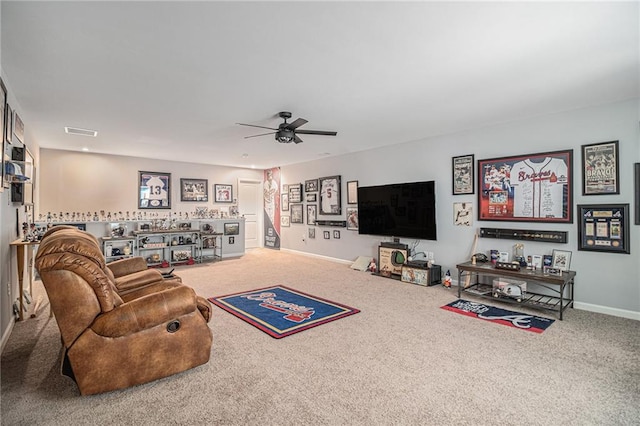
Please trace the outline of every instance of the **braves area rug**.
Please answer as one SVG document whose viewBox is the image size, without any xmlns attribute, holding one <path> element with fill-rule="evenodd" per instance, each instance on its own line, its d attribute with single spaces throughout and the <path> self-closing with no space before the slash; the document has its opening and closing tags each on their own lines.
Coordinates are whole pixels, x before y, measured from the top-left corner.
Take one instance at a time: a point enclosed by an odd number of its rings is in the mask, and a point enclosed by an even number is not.
<svg viewBox="0 0 640 426">
<path fill-rule="evenodd" d="M 456 301 L 441 307 L 442 309 L 477 318 L 537 333 L 543 333 L 555 320 L 502 309 L 492 306 L 460 299 Z"/>
<path fill-rule="evenodd" d="M 208 298 L 212 303 L 265 332 L 275 338 L 280 338 L 360 312 L 359 310 L 304 293 L 284 286 L 275 286 L 230 295 Z"/>
</svg>

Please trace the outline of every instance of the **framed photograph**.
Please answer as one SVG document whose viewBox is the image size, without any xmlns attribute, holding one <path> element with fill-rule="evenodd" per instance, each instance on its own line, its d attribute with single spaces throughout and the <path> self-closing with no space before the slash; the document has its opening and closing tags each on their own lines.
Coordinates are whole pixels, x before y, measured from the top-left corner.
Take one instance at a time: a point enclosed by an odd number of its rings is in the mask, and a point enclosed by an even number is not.
<svg viewBox="0 0 640 426">
<path fill-rule="evenodd" d="M 191 201 L 208 202 L 208 179 L 196 179 L 180 178 L 181 194 L 181 201 Z"/>
<path fill-rule="evenodd" d="M 317 214 L 317 205 L 315 204 L 308 204 L 307 207 L 307 224 L 310 225 L 314 225 L 316 224 Z"/>
<path fill-rule="evenodd" d="M 289 194 L 287 193 L 282 193 L 281 196 L 281 210 L 284 211 L 289 211 Z"/>
<path fill-rule="evenodd" d="M 552 263 L 551 268 L 558 269 L 562 271 L 569 271 L 570 267 L 572 252 L 563 250 L 553 250 L 552 259 Z"/>
<path fill-rule="evenodd" d="M 237 222 L 231 222 L 227 223 L 224 223 L 224 235 L 239 235 L 239 223 Z"/>
<path fill-rule="evenodd" d="M 356 230 L 356 232 L 359 228 L 358 207 L 347 207 L 346 210 L 347 217 L 346 224 L 346 229 L 349 230 Z"/>
<path fill-rule="evenodd" d="M 573 163 L 573 150 L 558 151 L 499 158 L 478 160 L 478 220 L 503 221 L 572 223 L 573 191 L 572 167 Z"/>
<path fill-rule="evenodd" d="M 341 204 L 341 176 L 330 176 L 330 177 L 319 178 L 320 192 L 320 215 L 339 215 L 342 213 Z"/>
<path fill-rule="evenodd" d="M 325 239 L 330 239 L 330 233 L 329 231 L 325 231 L 323 232 L 324 238 Z"/>
<path fill-rule="evenodd" d="M 606 205 L 577 205 L 577 212 L 579 220 L 578 227 L 578 250 L 630 254 L 629 204 L 610 204 Z"/>
<path fill-rule="evenodd" d="M 12 144 L 13 128 L 13 111 L 9 104 L 7 102 L 6 109 L 6 116 L 5 139 L 8 144 Z"/>
<path fill-rule="evenodd" d="M 340 231 L 338 230 L 334 230 L 333 233 L 333 238 L 336 239 L 340 239 Z"/>
<path fill-rule="evenodd" d="M 0 136 L 0 147 L 3 149 L 0 153 L 0 169 L 1 167 L 0 176 L 0 193 L 4 190 L 5 173 L 4 154 L 7 141 L 6 140 L 6 136 L 5 127 L 7 122 L 6 118 L 7 104 L 7 90 L 2 79 L 0 77 L 0 132 L 3 132 Z"/>
<path fill-rule="evenodd" d="M 171 173 L 152 172 L 140 171 L 139 172 L 138 209 L 171 209 Z"/>
<path fill-rule="evenodd" d="M 301 224 L 304 223 L 303 220 L 303 204 L 290 204 L 290 209 L 291 223 Z"/>
<path fill-rule="evenodd" d="M 347 204 L 357 204 L 358 200 L 357 196 L 358 190 L 358 181 L 348 181 L 347 184 Z"/>
<path fill-rule="evenodd" d="M 607 142 L 582 145 L 582 175 L 583 187 L 582 191 L 583 195 L 599 195 L 620 194 L 619 181 L 619 166 L 618 141 Z"/>
<path fill-rule="evenodd" d="M 472 203 L 467 203 L 463 202 L 461 203 L 454 203 L 454 226 L 472 226 Z"/>
<path fill-rule="evenodd" d="M 289 227 L 290 225 L 290 217 L 288 216 L 282 215 L 281 218 L 281 226 L 284 227 Z"/>
<path fill-rule="evenodd" d="M 282 192 L 284 193 L 288 193 L 289 185 L 287 184 L 283 184 L 282 187 Z"/>
<path fill-rule="evenodd" d="M 305 196 L 305 201 L 310 202 L 316 202 L 317 200 L 317 194 L 315 193 L 306 193 Z"/>
<path fill-rule="evenodd" d="M 308 228 L 308 237 L 311 239 L 315 239 L 315 228 Z"/>
<path fill-rule="evenodd" d="M 289 184 L 289 202 L 292 203 L 298 203 L 302 202 L 302 184 Z"/>
<path fill-rule="evenodd" d="M 475 173 L 474 168 L 474 154 L 470 155 L 458 156 L 452 158 L 453 189 L 453 195 L 474 194 L 474 177 Z"/>
<path fill-rule="evenodd" d="M 17 113 L 18 112 L 14 112 L 13 125 L 13 133 L 16 137 L 21 143 L 24 143 L 24 124 L 21 119 Z"/>
<path fill-rule="evenodd" d="M 233 203 L 233 194 L 232 185 L 226 184 L 214 184 L 214 188 L 215 200 L 216 203 Z"/>
<path fill-rule="evenodd" d="M 634 201 L 636 208 L 635 207 L 636 213 L 636 225 L 640 225 L 640 163 L 636 163 L 634 166 L 634 181 L 633 188 L 635 200 Z"/>
<path fill-rule="evenodd" d="M 306 180 L 305 183 L 305 192 L 317 192 L 318 190 L 318 179 L 313 179 L 311 180 Z"/>
</svg>

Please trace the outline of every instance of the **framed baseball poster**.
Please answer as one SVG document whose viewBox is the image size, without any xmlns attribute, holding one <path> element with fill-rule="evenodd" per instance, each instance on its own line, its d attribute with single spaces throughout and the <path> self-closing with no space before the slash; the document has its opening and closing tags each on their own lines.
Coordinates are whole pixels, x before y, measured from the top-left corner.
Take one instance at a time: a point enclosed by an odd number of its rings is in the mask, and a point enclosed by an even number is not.
<svg viewBox="0 0 640 426">
<path fill-rule="evenodd" d="M 139 171 L 139 174 L 138 209 L 171 209 L 171 174 L 167 173 Z"/>
<path fill-rule="evenodd" d="M 582 146 L 582 161 L 583 195 L 597 195 L 620 194 L 619 181 L 619 166 L 618 141 L 608 142 L 591 144 Z"/>
<path fill-rule="evenodd" d="M 567 150 L 481 160 L 478 160 L 478 220 L 504 221 L 572 223 L 573 189 L 573 150 Z"/>
<path fill-rule="evenodd" d="M 465 155 L 465 156 L 452 157 L 453 183 L 453 195 L 472 194 L 474 193 L 474 155 Z"/>
</svg>

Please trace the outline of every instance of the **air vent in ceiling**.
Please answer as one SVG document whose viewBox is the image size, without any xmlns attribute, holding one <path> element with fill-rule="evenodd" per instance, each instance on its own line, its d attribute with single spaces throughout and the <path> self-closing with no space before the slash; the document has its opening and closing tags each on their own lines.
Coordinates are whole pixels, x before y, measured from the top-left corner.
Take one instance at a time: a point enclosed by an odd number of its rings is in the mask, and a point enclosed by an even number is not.
<svg viewBox="0 0 640 426">
<path fill-rule="evenodd" d="M 65 127 L 65 132 L 69 134 L 81 135 L 83 136 L 96 137 L 98 132 L 93 130 L 84 129 L 71 127 Z"/>
</svg>

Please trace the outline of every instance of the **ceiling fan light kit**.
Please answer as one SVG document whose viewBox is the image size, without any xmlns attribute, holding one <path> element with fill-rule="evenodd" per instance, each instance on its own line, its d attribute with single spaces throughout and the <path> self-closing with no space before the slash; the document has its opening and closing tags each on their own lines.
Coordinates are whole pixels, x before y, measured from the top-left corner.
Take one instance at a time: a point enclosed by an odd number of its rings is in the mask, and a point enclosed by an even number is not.
<svg viewBox="0 0 640 426">
<path fill-rule="evenodd" d="M 299 127 L 307 123 L 307 120 L 299 118 L 290 123 L 286 121 L 292 117 L 291 111 L 290 113 L 285 111 L 278 114 L 284 121 L 277 129 L 268 127 L 241 123 L 236 123 L 245 126 L 261 128 L 273 130 L 273 132 L 249 136 L 246 136 L 245 139 L 264 135 L 275 134 L 275 140 L 281 143 L 289 143 L 293 142 L 297 144 L 304 141 L 298 137 L 296 133 L 305 134 L 331 136 L 336 136 L 338 132 L 330 131 L 302 130 L 295 130 Z"/>
</svg>

